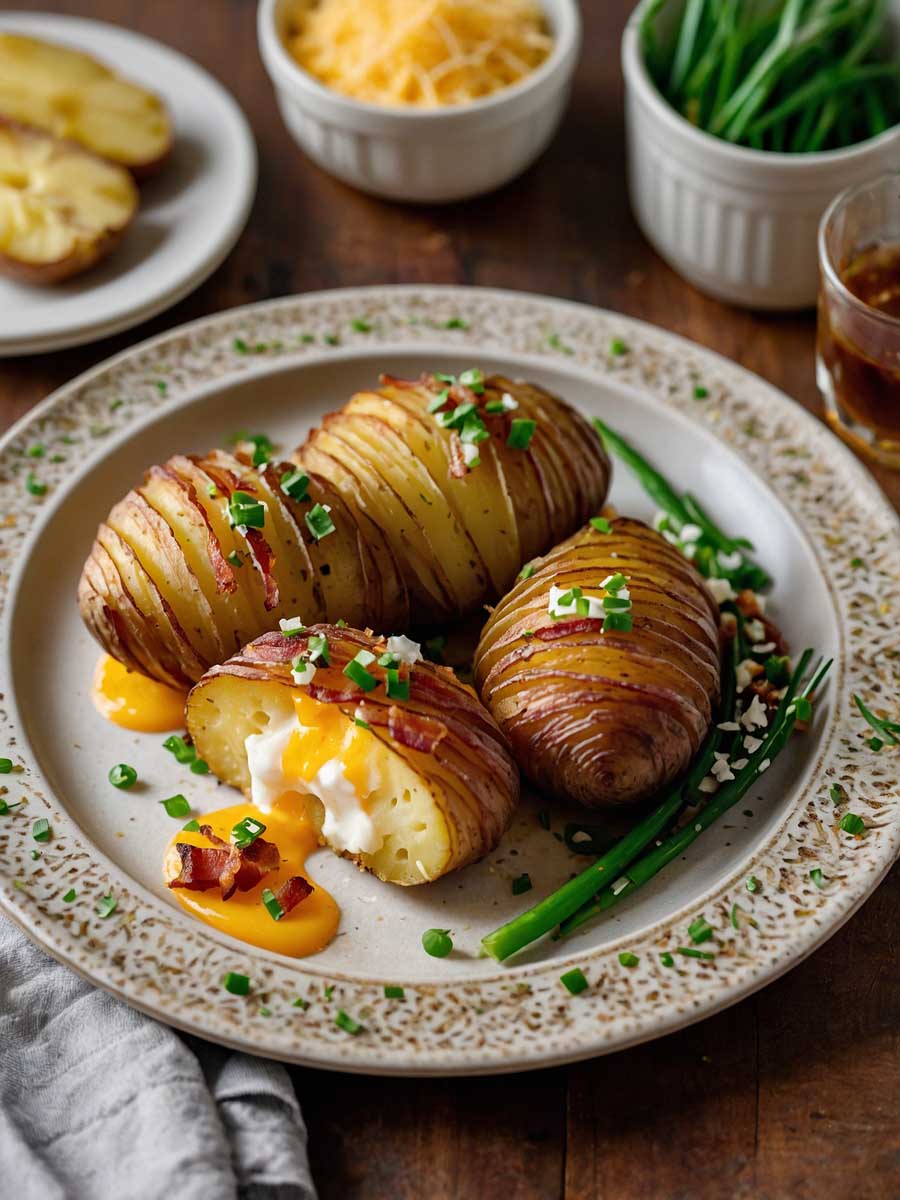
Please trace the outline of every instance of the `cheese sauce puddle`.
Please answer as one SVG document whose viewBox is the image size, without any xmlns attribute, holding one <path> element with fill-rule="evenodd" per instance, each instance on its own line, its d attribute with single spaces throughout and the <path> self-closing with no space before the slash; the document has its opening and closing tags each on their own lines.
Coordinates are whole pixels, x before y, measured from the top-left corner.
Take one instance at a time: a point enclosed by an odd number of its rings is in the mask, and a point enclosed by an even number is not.
<svg viewBox="0 0 900 1200">
<path fill-rule="evenodd" d="M 95 707 L 100 714 L 113 723 L 133 731 L 153 733 L 182 729 L 184 725 L 184 710 L 187 693 L 171 687 L 133 671 L 129 672 L 123 665 L 109 655 L 102 655 L 95 669 L 91 696 Z"/>
<path fill-rule="evenodd" d="M 318 848 L 317 836 L 307 816 L 304 801 L 296 793 L 282 796 L 269 813 L 246 803 L 231 806 L 197 818 L 227 842 L 234 825 L 249 816 L 261 821 L 268 827 L 261 836 L 278 847 L 282 863 L 278 869 L 267 874 L 254 889 L 246 892 L 237 891 L 227 900 L 223 900 L 217 886 L 204 892 L 181 888 L 170 889 L 171 894 L 186 911 L 212 927 L 240 940 L 270 951 L 292 957 L 304 957 L 322 950 L 335 937 L 340 919 L 340 909 L 330 894 L 314 881 L 314 892 L 278 921 L 273 919 L 261 901 L 262 891 L 268 887 L 274 894 L 289 877 L 300 875 L 309 878 L 305 868 L 306 858 Z M 172 838 L 169 850 L 178 842 L 207 847 L 211 844 L 198 832 L 181 830 Z"/>
</svg>

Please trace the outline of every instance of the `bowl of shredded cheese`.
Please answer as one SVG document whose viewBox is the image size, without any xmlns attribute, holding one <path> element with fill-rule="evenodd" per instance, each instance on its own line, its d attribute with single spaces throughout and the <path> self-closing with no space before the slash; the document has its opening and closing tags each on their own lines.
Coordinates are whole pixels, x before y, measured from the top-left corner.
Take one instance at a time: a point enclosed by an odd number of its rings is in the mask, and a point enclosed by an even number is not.
<svg viewBox="0 0 900 1200">
<path fill-rule="evenodd" d="M 580 45 L 580 15 L 574 0 L 262 0 L 257 14 L 260 50 L 286 124 L 298 145 L 321 167 L 348 183 L 373 194 L 413 202 L 443 202 L 466 198 L 497 188 L 525 170 L 550 142 L 564 111 Z"/>
</svg>

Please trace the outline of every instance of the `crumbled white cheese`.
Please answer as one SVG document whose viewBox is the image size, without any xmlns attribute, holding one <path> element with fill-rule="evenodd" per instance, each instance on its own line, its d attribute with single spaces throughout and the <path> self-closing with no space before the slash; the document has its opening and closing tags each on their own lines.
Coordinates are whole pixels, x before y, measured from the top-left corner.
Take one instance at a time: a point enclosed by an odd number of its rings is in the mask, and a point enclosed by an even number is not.
<svg viewBox="0 0 900 1200">
<path fill-rule="evenodd" d="M 749 760 L 746 758 L 742 758 L 733 762 L 732 762 L 731 766 L 734 771 L 740 771 L 744 769 L 747 765 Z"/>
<path fill-rule="evenodd" d="M 722 568 L 727 571 L 735 571 L 740 567 L 743 560 L 743 556 L 739 550 L 728 553 L 721 551 L 717 552 L 717 561 Z"/>
<path fill-rule="evenodd" d="M 548 611 L 550 615 L 558 617 L 583 615 L 593 618 L 603 618 L 605 614 L 602 604 L 602 597 L 585 596 L 583 593 L 579 598 L 573 595 L 568 603 L 562 605 L 561 598 L 572 592 L 572 588 L 564 589 L 552 585 L 549 593 Z M 588 612 L 579 614 L 576 607 L 578 598 L 588 603 Z"/>
<path fill-rule="evenodd" d="M 771 764 L 770 759 L 765 759 L 759 764 L 758 771 L 760 774 L 764 772 L 768 769 Z"/>
<path fill-rule="evenodd" d="M 301 686 L 305 686 L 311 683 L 317 671 L 316 665 L 311 662 L 297 658 L 292 664 L 291 675 L 294 683 Z"/>
<path fill-rule="evenodd" d="M 776 643 L 771 641 L 753 645 L 752 648 L 753 652 L 757 654 L 769 654 L 776 649 Z"/>
<path fill-rule="evenodd" d="M 707 585 L 715 601 L 719 605 L 736 598 L 736 594 L 730 583 L 727 579 L 713 577 L 706 580 Z M 734 621 L 736 619 L 733 614 L 728 614 Z"/>
<path fill-rule="evenodd" d="M 753 679 L 758 672 L 757 669 L 758 665 L 752 659 L 746 659 L 739 663 L 736 669 L 736 688 L 738 692 L 743 692 L 749 687 Z"/>
<path fill-rule="evenodd" d="M 720 783 L 734 779 L 734 775 L 729 764 L 728 755 L 724 753 L 714 752 L 715 761 L 711 768 L 711 772 L 715 779 Z"/>
<path fill-rule="evenodd" d="M 757 738 L 750 734 L 747 734 L 743 739 L 743 748 L 752 754 L 762 745 L 762 739 Z"/>
<path fill-rule="evenodd" d="M 754 694 L 753 698 L 749 707 L 745 713 L 741 716 L 741 723 L 746 729 L 751 730 L 754 728 L 765 728 L 768 724 L 768 711 L 758 695 Z"/>
<path fill-rule="evenodd" d="M 698 786 L 698 790 L 703 793 L 712 794 L 718 790 L 719 785 L 715 778 L 711 775 L 707 775 L 700 782 Z"/>
<path fill-rule="evenodd" d="M 478 444 L 471 442 L 466 442 L 462 444 L 463 459 L 466 465 L 471 466 L 476 459 L 479 458 L 479 453 Z"/>
<path fill-rule="evenodd" d="M 283 618 L 279 620 L 279 627 L 282 633 L 287 633 L 301 631 L 305 628 L 302 619 L 298 616 L 285 619 Z"/>
<path fill-rule="evenodd" d="M 719 730 L 726 732 L 735 732 L 739 731 L 740 727 L 738 723 L 734 721 L 726 721 L 718 724 L 716 728 Z"/>
<path fill-rule="evenodd" d="M 628 878 L 623 876 L 614 882 L 611 886 L 611 891 L 613 895 L 617 895 L 626 888 L 627 888 L 630 882 Z"/>
<path fill-rule="evenodd" d="M 703 537 L 703 531 L 698 525 L 691 523 L 686 523 L 681 528 L 679 535 L 681 543 L 695 543 Z"/>
<path fill-rule="evenodd" d="M 752 643 L 761 642 L 765 637 L 765 627 L 762 622 L 756 619 L 752 619 L 745 622 L 745 631 L 748 638 Z"/>
<path fill-rule="evenodd" d="M 690 542 L 682 545 L 681 547 L 682 553 L 688 560 L 692 560 L 695 558 L 697 551 L 697 544 L 694 542 Z"/>
<path fill-rule="evenodd" d="M 386 644 L 387 651 L 402 663 L 412 665 L 423 660 L 420 644 L 403 635 L 396 635 L 388 638 Z"/>
<path fill-rule="evenodd" d="M 501 402 L 505 411 L 511 411 L 517 409 L 520 403 L 511 394 L 504 392 L 501 397 Z"/>
</svg>

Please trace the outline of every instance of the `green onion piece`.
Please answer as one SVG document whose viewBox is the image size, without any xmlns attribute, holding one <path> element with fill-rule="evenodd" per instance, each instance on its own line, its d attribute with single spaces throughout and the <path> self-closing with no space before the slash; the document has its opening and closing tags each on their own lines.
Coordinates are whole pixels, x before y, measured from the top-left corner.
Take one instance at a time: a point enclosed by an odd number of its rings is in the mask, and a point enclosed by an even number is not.
<svg viewBox="0 0 900 1200">
<path fill-rule="evenodd" d="M 265 1006 L 261 1006 L 258 1011 L 260 1016 L 267 1017 L 271 1016 L 271 1009 Z"/>
<path fill-rule="evenodd" d="M 872 737 L 867 743 L 870 749 L 875 752 L 882 750 L 884 746 L 884 742 L 878 737 Z"/>
<path fill-rule="evenodd" d="M 512 448 L 524 450 L 528 448 L 536 428 L 536 421 L 526 418 L 514 418 L 511 423 L 506 445 Z"/>
<path fill-rule="evenodd" d="M 210 770 L 208 763 L 204 760 L 197 757 L 190 765 L 190 772 L 201 775 L 208 774 Z"/>
<path fill-rule="evenodd" d="M 224 976 L 222 985 L 225 990 L 234 995 L 244 996 L 249 994 L 250 990 L 250 979 L 246 975 L 234 972 L 229 972 Z"/>
<path fill-rule="evenodd" d="M 760 881 L 756 877 L 751 875 L 746 881 L 746 888 L 749 893 L 753 894 L 758 893 L 761 889 Z"/>
<path fill-rule="evenodd" d="M 799 697 L 794 701 L 794 705 L 796 716 L 798 721 L 809 721 L 812 717 L 812 705 L 808 698 L 804 697 Z"/>
<path fill-rule="evenodd" d="M 426 953 L 433 957 L 443 958 L 449 955 L 453 948 L 453 944 L 449 930 L 435 929 L 428 929 L 422 935 L 422 945 Z"/>
<path fill-rule="evenodd" d="M 604 610 L 610 612 L 628 612 L 631 608 L 631 601 L 620 599 L 614 595 L 608 595 L 603 598 L 601 605 Z"/>
<path fill-rule="evenodd" d="M 280 478 L 280 488 L 282 492 L 291 498 L 299 502 L 308 499 L 309 476 L 298 470 L 283 472 Z"/>
<path fill-rule="evenodd" d="M 709 392 L 708 388 L 699 384 L 694 386 L 693 392 L 694 398 L 699 400 L 707 398 L 709 396 Z"/>
<path fill-rule="evenodd" d="M 660 955 L 660 961 L 663 966 L 669 968 L 673 967 L 675 961 L 673 956 L 670 952 L 665 952 Z"/>
<path fill-rule="evenodd" d="M 167 750 L 173 754 L 177 762 L 181 764 L 188 764 L 193 762 L 196 758 L 196 751 L 193 745 L 187 743 L 185 739 L 177 735 L 171 735 L 163 741 L 163 748 Z"/>
<path fill-rule="evenodd" d="M 371 729 L 371 725 L 366 721 L 358 717 L 354 717 L 354 723 L 358 726 L 365 729 Z"/>
<path fill-rule="evenodd" d="M 532 890 L 533 886 L 530 876 L 527 872 L 512 880 L 512 895 L 520 895 Z"/>
<path fill-rule="evenodd" d="M 335 525 L 327 509 L 320 503 L 316 503 L 305 515 L 306 524 L 313 537 L 318 541 L 335 531 Z"/>
<path fill-rule="evenodd" d="M 604 586 L 607 593 L 615 593 L 625 587 L 628 582 L 627 577 L 622 572 L 617 572 L 607 579 Z"/>
<path fill-rule="evenodd" d="M 331 664 L 329 643 L 326 635 L 311 635 L 308 639 L 307 645 L 308 651 L 308 658 L 310 662 L 315 663 L 318 659 L 326 666 Z"/>
<path fill-rule="evenodd" d="M 739 909 L 738 904 L 735 902 L 732 906 L 730 913 L 730 923 L 734 929 L 739 930 L 740 926 L 738 915 Z"/>
<path fill-rule="evenodd" d="M 262 902 L 271 917 L 276 921 L 280 920 L 285 914 L 283 908 L 280 904 L 275 895 L 270 889 L 264 888 L 261 895 Z"/>
<path fill-rule="evenodd" d="M 190 811 L 190 805 L 186 798 L 181 794 L 176 794 L 171 797 L 160 801 L 168 816 L 178 819 L 189 815 Z"/>
<path fill-rule="evenodd" d="M 296 997 L 292 1002 L 292 1007 L 295 1007 L 305 1011 L 309 1006 L 309 1002 L 301 997 Z"/>
<path fill-rule="evenodd" d="M 817 867 L 810 870 L 809 874 L 811 880 L 817 888 L 821 889 L 825 887 L 826 883 L 826 880 L 821 869 Z"/>
<path fill-rule="evenodd" d="M 836 806 L 846 802 L 848 798 L 846 791 L 840 783 L 834 783 L 829 790 L 829 795 L 832 803 Z"/>
<path fill-rule="evenodd" d="M 525 580 L 532 577 L 535 573 L 536 569 L 532 563 L 528 563 L 523 566 L 517 577 L 518 580 Z"/>
<path fill-rule="evenodd" d="M 405 999 L 405 991 L 403 987 L 388 985 L 384 986 L 384 996 L 388 999 Z"/>
<path fill-rule="evenodd" d="M 548 345 L 555 350 L 566 355 L 574 355 L 574 348 L 564 343 L 558 332 L 552 332 L 547 339 Z"/>
<path fill-rule="evenodd" d="M 30 856 L 33 861 L 35 861 L 41 858 L 41 852 L 35 848 L 30 851 Z"/>
<path fill-rule="evenodd" d="M 841 830 L 851 835 L 858 836 L 865 834 L 866 830 L 866 825 L 862 818 L 855 814 L 847 811 L 842 818 L 839 824 Z"/>
<path fill-rule="evenodd" d="M 472 368 L 460 373 L 459 380 L 460 385 L 467 387 L 474 392 L 479 395 L 484 392 L 484 385 L 485 379 L 484 372 L 477 368 Z"/>
<path fill-rule="evenodd" d="M 243 559 L 239 551 L 233 550 L 226 555 L 226 560 L 234 567 L 239 568 L 243 566 Z"/>
<path fill-rule="evenodd" d="M 48 818 L 38 818 L 33 822 L 32 829 L 32 836 L 35 841 L 46 842 L 50 841 L 51 830 Z"/>
<path fill-rule="evenodd" d="M 389 652 L 385 652 L 377 658 L 378 665 L 384 667 L 392 667 L 396 666 L 397 662 L 396 656 Z"/>
<path fill-rule="evenodd" d="M 365 1031 L 365 1027 L 353 1018 L 341 1008 L 336 1015 L 334 1020 L 334 1024 L 343 1031 L 353 1036 L 356 1036 Z"/>
<path fill-rule="evenodd" d="M 97 914 L 104 919 L 109 918 L 116 910 L 117 906 L 117 902 L 111 893 L 101 897 L 96 909 Z"/>
<path fill-rule="evenodd" d="M 590 517 L 589 523 L 592 528 L 596 531 L 603 534 L 607 534 L 611 533 L 611 524 L 609 520 L 600 516 Z"/>
<path fill-rule="evenodd" d="M 231 495 L 227 505 L 229 521 L 232 527 L 263 528 L 265 523 L 265 507 L 263 503 L 257 500 L 247 492 L 238 490 Z"/>
<path fill-rule="evenodd" d="M 485 403 L 484 408 L 485 412 L 492 415 L 499 414 L 505 411 L 505 407 L 502 400 L 491 400 Z"/>
<path fill-rule="evenodd" d="M 900 745 L 900 724 L 878 717 L 870 711 L 858 696 L 854 694 L 853 698 L 856 705 L 861 714 L 870 726 L 880 734 L 882 740 L 894 745 Z"/>
<path fill-rule="evenodd" d="M 610 353 L 615 356 L 619 356 L 623 355 L 627 352 L 628 348 L 625 342 L 620 338 L 614 338 L 610 344 Z"/>
<path fill-rule="evenodd" d="M 138 777 L 136 769 L 128 764 L 120 763 L 111 768 L 108 774 L 108 780 L 115 787 L 121 789 L 130 789 L 137 781 Z"/>
<path fill-rule="evenodd" d="M 4 815 L 21 805 L 21 801 L 10 803 L 0 796 L 0 815 Z"/>
<path fill-rule="evenodd" d="M 28 493 L 38 497 L 45 495 L 48 489 L 48 485 L 46 483 L 39 481 L 33 472 L 29 472 L 26 477 L 25 486 Z"/>
<path fill-rule="evenodd" d="M 266 831 L 265 824 L 253 817 L 246 817 L 232 827 L 230 838 L 233 844 L 239 849 L 245 849 Z"/>
<path fill-rule="evenodd" d="M 372 675 L 366 669 L 357 655 L 344 669 L 343 673 L 361 688 L 363 691 L 368 692 L 372 690 L 377 686 L 378 680 Z M 361 654 L 367 653 L 363 651 Z"/>
<path fill-rule="evenodd" d="M 691 940 L 694 944 L 699 944 L 712 938 L 714 933 L 713 929 L 701 914 L 688 927 L 688 933 Z"/>
<path fill-rule="evenodd" d="M 769 656 L 763 664 L 765 678 L 777 688 L 786 685 L 790 677 L 790 661 L 788 656 Z"/>
<path fill-rule="evenodd" d="M 582 970 L 578 968 L 574 968 L 560 976 L 560 981 L 564 986 L 572 995 L 576 995 L 588 989 L 590 985 Z"/>
<path fill-rule="evenodd" d="M 702 951 L 689 947 L 679 947 L 675 949 L 677 953 L 683 956 L 705 960 L 712 960 L 716 957 L 715 953 Z"/>
<path fill-rule="evenodd" d="M 182 827 L 182 831 L 187 832 L 198 832 L 200 828 L 199 822 L 194 818 L 193 818 Z"/>
<path fill-rule="evenodd" d="M 368 333 L 372 331 L 373 326 L 370 322 L 363 318 L 355 318 L 350 323 L 353 331 L 361 333 Z"/>
<path fill-rule="evenodd" d="M 326 985 L 324 988 L 324 993 L 325 999 L 330 1001 L 332 999 L 335 988 L 335 985 Z"/>
<path fill-rule="evenodd" d="M 623 967 L 630 968 L 636 967 L 639 963 L 639 957 L 633 953 L 625 951 L 618 954 L 618 961 Z"/>
<path fill-rule="evenodd" d="M 407 679 L 401 679 L 399 670 L 394 668 L 388 668 L 386 673 L 387 675 L 387 682 L 386 691 L 389 698 L 395 699 L 403 701 L 408 701 L 410 697 L 410 681 Z"/>
<path fill-rule="evenodd" d="M 602 629 L 603 633 L 614 631 L 631 632 L 633 628 L 633 619 L 630 612 L 625 612 L 621 613 L 610 613 L 605 616 Z"/>
<path fill-rule="evenodd" d="M 69 889 L 62 897 L 64 903 L 72 903 L 76 899 L 77 895 L 75 889 Z"/>
<path fill-rule="evenodd" d="M 13 763 L 11 759 L 7 758 L 0 758 L 0 774 L 8 774 L 12 772 L 13 768 Z"/>
</svg>

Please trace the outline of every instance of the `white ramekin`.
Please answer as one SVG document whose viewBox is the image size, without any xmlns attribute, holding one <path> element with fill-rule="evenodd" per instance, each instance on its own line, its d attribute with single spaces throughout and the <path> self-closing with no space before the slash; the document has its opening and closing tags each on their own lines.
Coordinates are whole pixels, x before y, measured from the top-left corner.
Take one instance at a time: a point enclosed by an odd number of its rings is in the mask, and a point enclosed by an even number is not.
<svg viewBox="0 0 900 1200">
<path fill-rule="evenodd" d="M 638 27 L 645 4 L 640 4 L 627 25 L 622 43 L 622 60 L 625 79 L 629 185 L 633 210 L 642 231 L 661 256 L 679 273 L 704 292 L 742 306 L 766 309 L 801 309 L 815 304 L 817 289 L 817 227 L 823 212 L 835 195 L 848 186 L 900 166 L 900 126 L 848 149 L 801 155 L 760 151 L 734 145 L 695 128 L 664 100 L 644 67 Z M 900 28 L 900 0 L 894 0 L 890 8 Z"/>
<path fill-rule="evenodd" d="M 581 41 L 580 14 L 575 0 L 541 0 L 554 38 L 554 48 L 544 63 L 520 83 L 470 104 L 434 110 L 378 105 L 356 101 L 323 86 L 293 60 L 281 40 L 294 0 L 259 0 L 257 26 L 260 51 L 286 125 L 299 146 L 326 171 L 369 193 L 403 201 L 436 202 L 459 200 L 493 190 L 523 172 L 548 144 L 564 112 Z"/>
</svg>

